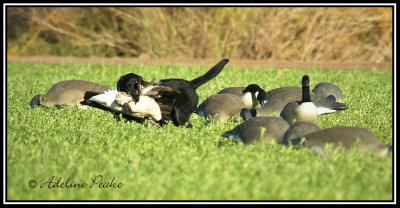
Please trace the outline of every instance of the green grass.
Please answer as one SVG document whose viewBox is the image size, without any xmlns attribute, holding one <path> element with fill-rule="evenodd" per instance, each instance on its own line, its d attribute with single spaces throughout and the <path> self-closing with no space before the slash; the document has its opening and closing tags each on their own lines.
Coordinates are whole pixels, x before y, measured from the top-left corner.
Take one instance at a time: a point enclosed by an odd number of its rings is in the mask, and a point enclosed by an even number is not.
<svg viewBox="0 0 400 208">
<path fill-rule="evenodd" d="M 182 78 L 190 80 L 206 72 L 211 66 L 186 67 L 171 65 L 154 66 L 118 65 L 80 65 L 71 63 L 55 64 L 41 64 L 9 63 L 7 67 L 7 200 L 14 200 L 393 200 L 392 155 L 381 157 L 353 150 L 329 153 L 323 158 L 308 150 L 289 148 L 276 144 L 245 145 L 219 135 L 239 124 L 233 121 L 208 123 L 194 113 L 191 118 L 194 128 L 175 127 L 171 122 L 162 129 L 148 123 L 144 125 L 130 122 L 116 122 L 109 113 L 93 108 L 84 110 L 71 106 L 58 109 L 41 107 L 30 110 L 29 103 L 34 95 L 46 92 L 56 82 L 69 79 L 84 79 L 115 87 L 120 75 L 131 72 L 141 74 L 145 80 L 168 78 Z M 370 129 L 383 144 L 392 144 L 392 72 L 388 70 L 375 70 L 367 72 L 360 70 L 328 70 L 314 69 L 305 71 L 300 69 L 245 68 L 229 63 L 219 76 L 197 89 L 201 101 L 225 87 L 240 86 L 255 82 L 266 90 L 287 85 L 300 85 L 301 75 L 308 74 L 312 80 L 311 87 L 322 81 L 332 82 L 341 87 L 348 110 L 321 116 L 317 123 L 322 129 L 337 125 L 358 126 Z M 53 183 L 63 176 L 62 183 L 70 176 L 70 182 L 89 184 L 84 188 L 38 188 L 52 176 L 56 176 Z M 122 188 L 108 188 L 90 187 L 91 179 L 100 174 L 109 182 L 115 177 L 114 183 L 123 183 Z M 29 180 L 37 180 L 37 188 L 29 188 Z"/>
</svg>

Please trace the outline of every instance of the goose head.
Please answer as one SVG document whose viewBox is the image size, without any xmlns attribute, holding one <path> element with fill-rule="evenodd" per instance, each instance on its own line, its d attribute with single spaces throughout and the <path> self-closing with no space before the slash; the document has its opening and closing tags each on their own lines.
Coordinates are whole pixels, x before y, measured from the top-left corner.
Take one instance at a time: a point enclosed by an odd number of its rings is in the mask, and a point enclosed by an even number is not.
<svg viewBox="0 0 400 208">
<path fill-rule="evenodd" d="M 252 95 L 253 103 L 260 103 L 261 106 L 264 107 L 266 102 L 265 97 L 266 99 L 266 94 L 264 90 L 256 84 L 249 84 L 243 91 L 244 94 L 248 93 Z M 255 107 L 254 105 L 253 107 Z M 255 100 L 257 101 L 254 101 Z"/>
<path fill-rule="evenodd" d="M 309 76 L 308 75 L 304 75 L 302 78 L 302 79 L 301 83 L 304 88 L 306 86 L 309 87 L 311 81 L 310 80 Z"/>
</svg>

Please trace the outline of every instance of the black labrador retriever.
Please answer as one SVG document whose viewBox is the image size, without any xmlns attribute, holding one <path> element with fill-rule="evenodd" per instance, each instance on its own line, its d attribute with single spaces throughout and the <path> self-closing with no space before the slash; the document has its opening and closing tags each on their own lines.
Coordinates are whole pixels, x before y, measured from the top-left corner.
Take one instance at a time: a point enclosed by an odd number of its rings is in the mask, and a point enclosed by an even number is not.
<svg viewBox="0 0 400 208">
<path fill-rule="evenodd" d="M 223 59 L 206 73 L 190 81 L 182 79 L 166 79 L 160 80 L 159 85 L 169 87 L 176 91 L 179 91 L 180 93 L 175 99 L 172 105 L 172 109 L 169 117 L 163 118 L 161 124 L 165 124 L 167 120 L 172 120 L 175 126 L 186 125 L 184 124 L 188 123 L 186 127 L 191 128 L 192 126 L 189 120 L 191 115 L 195 110 L 198 104 L 198 96 L 196 92 L 196 89 L 218 75 L 229 61 L 229 59 Z M 133 73 L 129 73 L 120 77 L 119 81 L 117 83 L 117 90 L 125 92 L 133 97 L 137 97 L 139 92 L 137 87 L 139 83 L 148 84 L 138 75 Z M 122 115 L 126 118 L 130 118 L 128 117 Z"/>
</svg>

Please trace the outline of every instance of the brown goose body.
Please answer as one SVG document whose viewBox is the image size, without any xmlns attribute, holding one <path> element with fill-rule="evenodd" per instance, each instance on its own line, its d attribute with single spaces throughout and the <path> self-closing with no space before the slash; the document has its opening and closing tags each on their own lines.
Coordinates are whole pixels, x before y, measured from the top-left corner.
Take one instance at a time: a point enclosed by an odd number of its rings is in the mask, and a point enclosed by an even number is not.
<svg viewBox="0 0 400 208">
<path fill-rule="evenodd" d="M 237 126 L 231 130 L 226 132 L 221 136 L 226 137 L 232 137 L 241 140 L 243 143 L 248 144 L 255 142 L 258 142 L 266 140 L 271 141 L 267 139 L 273 139 L 276 143 L 280 143 L 285 133 L 290 126 L 285 120 L 279 117 L 255 117 L 247 120 L 241 124 Z M 263 139 L 261 137 L 263 132 Z M 264 127 L 265 131 L 262 130 Z"/>
<path fill-rule="evenodd" d="M 285 86 L 283 87 L 277 88 L 270 90 L 266 92 L 266 96 L 265 100 L 268 101 L 274 96 L 278 94 L 292 92 L 296 92 L 300 94 L 301 94 L 301 87 L 291 86 Z"/>
<path fill-rule="evenodd" d="M 361 151 L 366 152 L 370 152 L 379 155 L 386 155 L 390 150 L 392 146 L 386 146 L 381 144 L 375 135 L 367 129 L 358 127 L 340 126 L 330 128 L 324 129 L 318 131 L 314 131 L 305 135 L 300 134 L 296 136 L 292 136 L 293 138 L 289 140 L 293 145 L 299 144 L 301 142 L 301 138 L 304 137 L 305 141 L 303 144 L 304 147 L 311 149 L 322 155 L 324 154 L 323 151 L 325 144 L 332 144 L 334 149 L 341 145 L 347 149 L 352 147 L 358 142 L 359 147 Z"/>
<path fill-rule="evenodd" d="M 316 85 L 312 91 L 312 93 L 318 96 L 326 98 L 331 95 L 335 98 L 336 102 L 337 102 L 343 103 L 344 100 L 342 92 L 340 88 L 336 85 L 332 83 L 328 82 L 321 82 Z M 301 93 L 301 89 L 300 87 L 292 86 L 286 86 L 278 88 L 277 88 L 270 90 L 266 92 L 266 98 L 265 96 L 266 101 L 268 101 L 274 96 L 281 93 L 296 92 L 300 94 Z"/>
<path fill-rule="evenodd" d="M 88 81 L 82 80 L 66 80 L 54 84 L 46 94 L 41 94 L 34 96 L 30 103 L 32 110 L 36 105 L 40 105 L 48 107 L 68 105 L 80 105 L 81 102 L 85 100 L 85 96 L 92 94 L 97 94 L 102 93 L 106 90 L 110 89 L 109 87 L 96 83 Z"/>
<path fill-rule="evenodd" d="M 245 104 L 243 103 L 241 98 L 233 94 L 216 94 L 211 96 L 201 103 L 197 109 L 196 109 L 195 113 L 207 119 L 209 118 L 213 118 L 216 116 L 221 119 L 223 120 L 227 120 L 236 115 L 238 115 L 239 116 L 241 109 L 245 108 Z"/>
</svg>

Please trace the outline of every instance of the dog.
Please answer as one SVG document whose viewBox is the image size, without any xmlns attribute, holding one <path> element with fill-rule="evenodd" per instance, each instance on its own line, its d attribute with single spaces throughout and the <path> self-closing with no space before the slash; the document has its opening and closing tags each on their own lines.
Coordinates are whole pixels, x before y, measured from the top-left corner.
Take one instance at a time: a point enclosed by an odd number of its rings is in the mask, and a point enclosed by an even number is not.
<svg viewBox="0 0 400 208">
<path fill-rule="evenodd" d="M 229 61 L 229 59 L 223 59 L 217 64 L 211 68 L 208 72 L 203 75 L 196 78 L 190 81 L 174 78 L 170 79 L 166 79 L 160 80 L 159 85 L 169 87 L 175 91 L 179 91 L 180 93 L 178 96 L 174 97 L 174 101 L 170 103 L 172 103 L 172 109 L 169 118 L 163 118 L 161 122 L 164 124 L 169 120 L 171 120 L 175 126 L 179 126 L 184 125 L 187 123 L 186 127 L 191 129 L 192 125 L 190 122 L 190 115 L 194 112 L 197 107 L 198 103 L 198 96 L 196 92 L 196 89 L 218 75 Z M 124 92 L 133 97 L 137 97 L 139 93 L 138 83 L 146 84 L 150 83 L 143 80 L 141 76 L 133 73 L 131 73 L 121 76 L 117 83 L 117 90 Z"/>
</svg>

